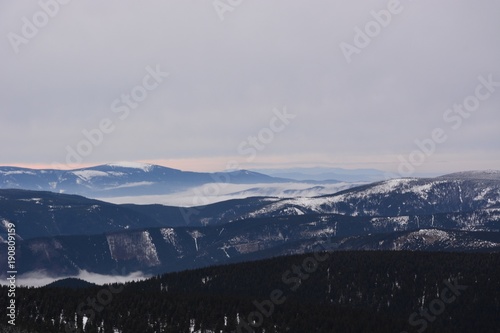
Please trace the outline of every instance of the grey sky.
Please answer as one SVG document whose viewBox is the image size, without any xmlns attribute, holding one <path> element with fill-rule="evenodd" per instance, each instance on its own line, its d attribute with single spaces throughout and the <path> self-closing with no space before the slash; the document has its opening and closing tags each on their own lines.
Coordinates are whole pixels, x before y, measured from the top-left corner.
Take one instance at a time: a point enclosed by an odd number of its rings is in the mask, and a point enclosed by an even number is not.
<svg viewBox="0 0 500 333">
<path fill-rule="evenodd" d="M 243 168 L 295 166 L 371 167 L 396 172 L 401 163 L 398 156 L 407 158 L 418 148 L 414 141 L 432 138 L 433 129 L 442 128 L 448 138 L 414 168 L 420 172 L 445 172 L 466 169 L 500 169 L 500 86 L 455 130 L 443 117 L 445 110 L 475 93 L 479 76 L 500 82 L 500 19 L 500 2 L 493 0 L 474 2 L 463 0 L 401 0 L 398 14 L 392 14 L 391 21 L 348 63 L 340 47 L 342 42 L 354 45 L 355 27 L 364 30 L 366 24 L 375 19 L 370 12 L 385 9 L 391 1 L 250 1 L 222 0 L 218 3 L 236 3 L 231 11 L 223 12 L 223 22 L 212 1 L 145 1 L 113 0 L 102 3 L 74 0 L 60 6 L 57 13 L 15 52 L 9 32 L 23 37 L 23 16 L 32 22 L 34 15 L 42 10 L 38 2 L 4 1 L 0 3 L 0 94 L 1 102 L 0 137 L 0 164 L 37 166 L 66 163 L 67 145 L 75 149 L 84 137 L 81 131 L 97 128 L 103 119 L 111 119 L 114 130 L 103 138 L 80 163 L 86 165 L 126 160 L 149 161 L 189 170 L 222 170 L 231 159 Z M 123 121 L 112 108 L 112 103 L 142 84 L 148 70 L 158 68 L 169 73 Z M 252 158 L 237 151 L 249 136 L 255 136 L 270 124 L 274 110 L 285 108 L 296 117 Z"/>
</svg>

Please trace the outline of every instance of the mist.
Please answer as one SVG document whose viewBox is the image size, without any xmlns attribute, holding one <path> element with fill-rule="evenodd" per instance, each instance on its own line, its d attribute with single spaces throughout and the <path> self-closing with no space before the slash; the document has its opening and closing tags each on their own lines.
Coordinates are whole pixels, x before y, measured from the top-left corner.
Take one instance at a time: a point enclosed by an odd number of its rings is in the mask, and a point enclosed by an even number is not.
<svg viewBox="0 0 500 333">
<path fill-rule="evenodd" d="M 85 270 L 81 270 L 78 275 L 72 275 L 55 277 L 49 275 L 44 271 L 37 271 L 25 273 L 18 276 L 16 280 L 17 287 L 42 287 L 55 281 L 67 278 L 78 278 L 94 284 L 101 285 L 116 283 L 124 283 L 132 281 L 141 281 L 149 278 L 153 275 L 144 274 L 142 271 L 132 272 L 127 275 L 105 275 L 89 272 Z M 7 285 L 7 280 L 3 277 L 0 282 L 1 285 Z"/>
</svg>

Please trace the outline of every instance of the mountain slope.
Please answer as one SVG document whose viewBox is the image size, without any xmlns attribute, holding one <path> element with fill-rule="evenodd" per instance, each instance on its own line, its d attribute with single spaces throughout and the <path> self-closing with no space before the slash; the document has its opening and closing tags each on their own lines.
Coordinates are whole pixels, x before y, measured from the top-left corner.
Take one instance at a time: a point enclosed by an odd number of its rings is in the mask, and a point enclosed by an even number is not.
<svg viewBox="0 0 500 333">
<path fill-rule="evenodd" d="M 189 208 L 158 205 L 117 205 L 76 195 L 72 195 L 49 192 L 11 189 L 0 189 L 0 241 L 6 237 L 7 231 L 6 222 L 15 222 L 17 235 L 22 239 L 41 237 L 65 235 L 88 235 L 127 230 L 156 227 L 200 226 L 209 224 L 213 216 L 217 216 L 217 225 L 237 220 L 249 213 L 266 205 L 269 200 L 278 200 L 271 198 L 253 198 L 234 200 L 198 207 Z"/>
<path fill-rule="evenodd" d="M 0 237 L 6 238 L 6 222 L 15 222 L 17 235 L 23 239 L 38 237 L 61 235 L 94 234 L 121 230 L 168 225 L 168 221 L 162 223 L 148 216 L 120 206 L 79 196 L 37 191 L 13 190 L 0 190 Z"/>
<path fill-rule="evenodd" d="M 366 185 L 323 197 L 285 199 L 256 197 L 191 208 L 169 207 L 157 205 L 114 205 L 79 197 L 53 193 L 15 190 L 0 190 L 0 213 L 3 223 L 0 227 L 0 237 L 5 238 L 7 221 L 15 222 L 19 237 L 27 240 L 19 240 L 20 272 L 43 269 L 54 275 L 75 273 L 83 269 L 94 272 L 107 273 L 120 267 L 151 272 L 187 269 L 225 262 L 250 260 L 279 255 L 309 252 L 324 238 L 333 238 L 339 249 L 471 251 L 498 251 L 498 235 L 500 231 L 500 179 L 475 172 L 473 176 L 464 174 L 428 179 L 398 179 Z M 7 259 L 0 252 L 0 263 Z"/>
<path fill-rule="evenodd" d="M 310 198 L 300 198 L 284 199 L 271 203 L 259 210 L 249 214 L 249 216 L 278 215 L 283 214 L 284 210 L 295 208 L 305 213 L 332 213 L 356 216 L 390 216 L 413 215 L 425 215 L 455 212 L 468 212 L 495 207 L 500 203 L 500 179 L 441 177 L 427 179 L 407 178 L 390 180 L 352 188 L 332 195 Z"/>
<path fill-rule="evenodd" d="M 70 289 L 64 283 L 62 287 L 40 288 L 17 288 L 16 295 L 21 300 L 18 304 L 18 327 L 40 332 L 55 332 L 81 331 L 85 322 L 85 331 L 95 332 L 104 327 L 104 331 L 128 333 L 181 332 L 288 332 L 292 333 L 315 332 L 416 332 L 443 333 L 498 332 L 500 304 L 500 254 L 443 253 L 378 251 L 372 252 L 348 252 L 321 253 L 274 258 L 262 261 L 212 267 L 157 276 L 140 282 Z M 5 317 L 8 299 L 0 297 L 0 315 Z M 0 287 L 0 292 L 7 293 L 7 287 Z"/>
<path fill-rule="evenodd" d="M 105 274 L 123 270 L 157 273 L 202 267 L 223 263 L 246 261 L 284 255 L 311 252 L 320 245 L 330 241 L 330 250 L 381 250 L 480 251 L 494 252 L 500 250 L 500 232 L 488 230 L 484 225 L 491 225 L 500 230 L 500 213 L 476 226 L 478 231 L 460 230 L 460 218 L 467 222 L 468 216 L 442 214 L 427 218 L 421 217 L 421 229 L 391 217 L 379 218 L 336 215 L 305 215 L 242 220 L 218 226 L 162 228 L 131 230 L 101 235 L 61 236 L 32 239 L 18 242 L 17 249 L 18 269 L 20 273 L 42 270 L 54 276 L 77 274 L 81 270 Z M 6 265 L 6 251 L 0 251 L 0 265 Z M 429 229 L 432 220 L 440 229 Z"/>
</svg>

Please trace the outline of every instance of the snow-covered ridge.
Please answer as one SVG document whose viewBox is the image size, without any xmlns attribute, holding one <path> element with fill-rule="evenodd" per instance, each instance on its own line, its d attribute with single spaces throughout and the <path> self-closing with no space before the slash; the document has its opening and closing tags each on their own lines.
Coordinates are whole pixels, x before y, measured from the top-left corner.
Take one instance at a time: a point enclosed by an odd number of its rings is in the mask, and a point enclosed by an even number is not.
<svg viewBox="0 0 500 333">
<path fill-rule="evenodd" d="M 353 198 L 365 198 L 371 195 L 389 193 L 398 189 L 403 185 L 409 185 L 413 182 L 419 179 L 404 179 L 394 179 L 382 182 L 369 188 L 359 192 L 355 191 L 337 195 L 311 198 L 303 197 L 293 198 L 279 201 L 251 214 L 250 217 L 252 217 L 282 209 L 287 206 L 296 206 L 303 207 L 317 213 L 339 213 L 334 209 L 331 210 L 324 208 L 344 201 Z"/>
<path fill-rule="evenodd" d="M 439 178 L 451 178 L 472 179 L 495 180 L 500 180 L 500 170 L 475 170 L 471 171 L 467 171 L 454 173 L 442 176 Z"/>
<path fill-rule="evenodd" d="M 414 208 L 420 214 L 424 214 L 444 212 L 465 210 L 495 207 L 500 204 L 500 183 L 494 180 L 448 179 L 441 178 L 431 179 L 404 178 L 400 179 L 394 179 L 352 189 L 332 195 L 316 197 L 300 197 L 278 200 L 253 212 L 249 213 L 247 217 L 258 217 L 264 215 L 282 215 L 298 210 L 311 213 L 345 214 L 355 216 L 398 216 L 406 214 L 414 214 Z"/>
<path fill-rule="evenodd" d="M 116 163 L 106 164 L 107 166 L 114 167 L 129 168 L 136 169 L 140 169 L 146 172 L 148 172 L 152 170 L 154 166 L 155 165 L 145 163 L 133 162 L 120 162 Z"/>
<path fill-rule="evenodd" d="M 19 170 L 11 171 L 1 171 L 0 169 L 0 174 L 7 176 L 12 175 L 18 175 L 25 174 L 32 175 L 36 175 L 36 173 L 32 171 Z"/>
</svg>

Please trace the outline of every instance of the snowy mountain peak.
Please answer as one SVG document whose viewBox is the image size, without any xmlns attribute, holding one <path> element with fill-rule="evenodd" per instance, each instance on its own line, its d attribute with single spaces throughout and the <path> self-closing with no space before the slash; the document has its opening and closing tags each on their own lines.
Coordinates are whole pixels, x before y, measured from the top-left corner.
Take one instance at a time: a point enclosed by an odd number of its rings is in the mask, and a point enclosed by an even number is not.
<svg viewBox="0 0 500 333">
<path fill-rule="evenodd" d="M 106 166 L 124 168 L 141 169 L 146 172 L 147 172 L 151 171 L 154 167 L 154 165 L 145 163 L 135 162 L 128 162 L 124 161 L 126 162 L 122 162 L 106 164 Z"/>
</svg>

